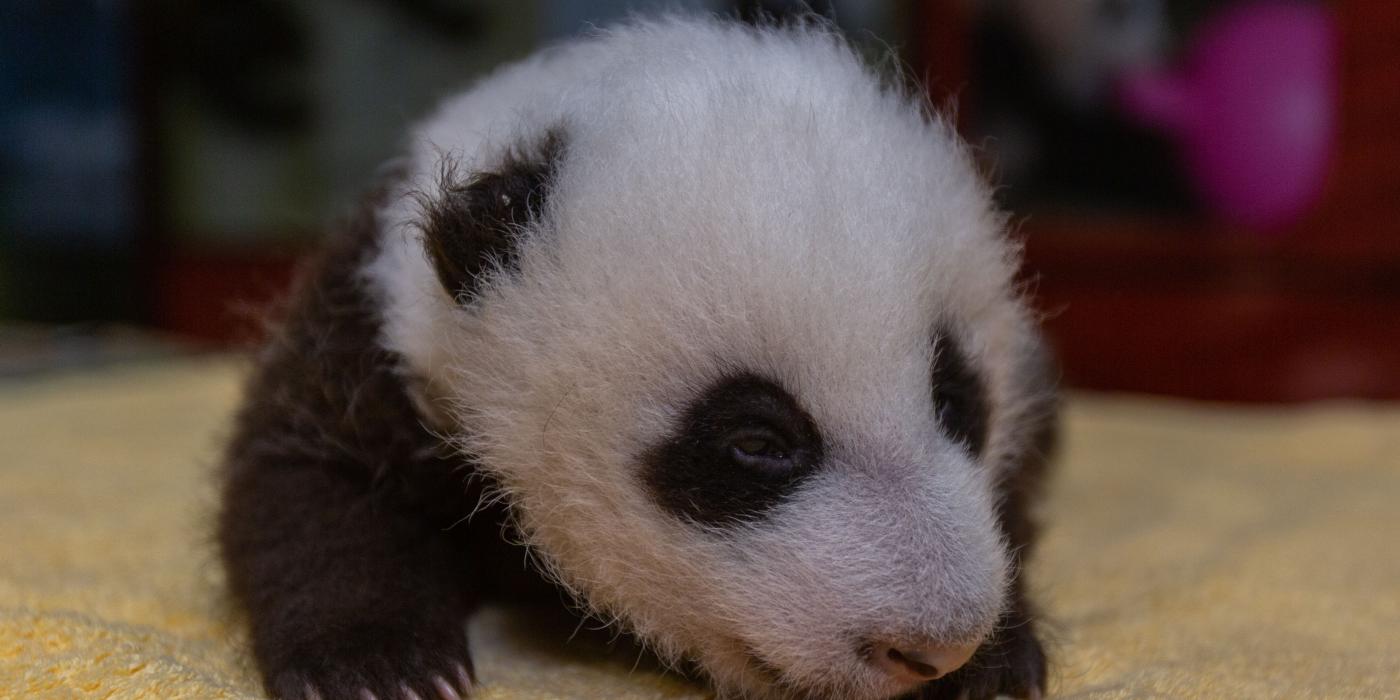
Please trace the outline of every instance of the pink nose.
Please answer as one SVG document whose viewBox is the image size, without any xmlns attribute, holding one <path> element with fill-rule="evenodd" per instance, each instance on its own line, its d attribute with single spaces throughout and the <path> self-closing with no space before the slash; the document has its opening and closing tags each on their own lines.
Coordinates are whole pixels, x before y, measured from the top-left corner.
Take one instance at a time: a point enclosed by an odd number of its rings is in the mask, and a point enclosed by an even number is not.
<svg viewBox="0 0 1400 700">
<path fill-rule="evenodd" d="M 978 644 L 955 645 L 928 643 L 878 644 L 873 647 L 870 662 L 895 680 L 911 684 L 938 679 L 962 667 L 978 648 Z"/>
</svg>

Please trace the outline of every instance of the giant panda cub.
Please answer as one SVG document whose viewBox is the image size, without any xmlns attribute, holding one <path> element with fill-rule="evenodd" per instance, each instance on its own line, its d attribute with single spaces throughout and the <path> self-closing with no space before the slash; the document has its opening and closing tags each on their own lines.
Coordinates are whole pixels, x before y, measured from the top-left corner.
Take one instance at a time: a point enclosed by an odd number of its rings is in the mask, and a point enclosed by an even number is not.
<svg viewBox="0 0 1400 700">
<path fill-rule="evenodd" d="M 466 698 L 475 680 L 463 621 L 484 601 L 562 603 L 619 628 L 669 663 L 692 670 L 724 698 L 1040 697 L 1046 668 L 1022 568 L 1035 531 L 1028 513 L 1037 493 L 1053 423 L 1054 389 L 1034 320 L 1013 280 L 1019 256 L 956 134 L 918 98 L 874 74 L 830 28 L 814 22 L 756 28 L 718 20 L 674 17 L 624 24 L 499 70 L 444 105 L 412 133 L 406 157 L 303 276 L 252 376 L 226 459 L 218 537 L 232 595 L 249 616 L 253 654 L 268 689 L 277 698 Z"/>
</svg>

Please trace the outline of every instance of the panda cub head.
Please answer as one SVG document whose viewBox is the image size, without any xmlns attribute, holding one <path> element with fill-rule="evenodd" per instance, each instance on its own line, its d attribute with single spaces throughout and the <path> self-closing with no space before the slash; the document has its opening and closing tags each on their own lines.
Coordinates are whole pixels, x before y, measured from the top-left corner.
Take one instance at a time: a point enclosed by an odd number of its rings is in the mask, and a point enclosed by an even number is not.
<svg viewBox="0 0 1400 700">
<path fill-rule="evenodd" d="M 821 27 L 751 29 L 717 22 L 673 19 L 632 25 L 572 44 L 499 72 L 446 106 L 417 132 L 403 193 L 382 214 L 385 240 L 367 275 L 385 303 L 384 342 L 403 356 L 439 426 L 498 484 L 524 536 L 550 573 L 595 611 L 631 629 L 667 658 L 692 660 L 727 692 L 750 696 L 891 697 L 958 668 L 993 628 L 1004 605 L 1011 563 L 996 517 L 996 490 L 1020 451 L 1035 403 L 1020 370 L 1036 346 L 1031 321 L 1012 284 L 1016 256 L 964 150 L 948 125 L 871 73 L 845 44 Z"/>
</svg>

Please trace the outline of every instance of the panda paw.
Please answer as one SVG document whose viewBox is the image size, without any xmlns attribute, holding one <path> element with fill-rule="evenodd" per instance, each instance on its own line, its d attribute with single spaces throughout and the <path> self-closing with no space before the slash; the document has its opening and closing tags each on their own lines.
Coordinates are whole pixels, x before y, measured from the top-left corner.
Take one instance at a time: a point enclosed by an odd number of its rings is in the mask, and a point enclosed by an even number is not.
<svg viewBox="0 0 1400 700">
<path fill-rule="evenodd" d="M 1027 700 L 1040 700 L 1044 697 L 1047 675 L 1046 657 L 1029 618 L 1011 621 L 1003 620 L 1003 627 L 992 636 L 962 668 L 929 686 L 918 696 L 919 700 L 992 700 L 1000 695 Z"/>
<path fill-rule="evenodd" d="M 328 634 L 318 642 L 299 645 L 268 673 L 268 685 L 272 695 L 280 700 L 466 700 L 474 687 L 474 676 L 464 633 L 431 640 L 404 627 L 372 625 Z"/>
</svg>

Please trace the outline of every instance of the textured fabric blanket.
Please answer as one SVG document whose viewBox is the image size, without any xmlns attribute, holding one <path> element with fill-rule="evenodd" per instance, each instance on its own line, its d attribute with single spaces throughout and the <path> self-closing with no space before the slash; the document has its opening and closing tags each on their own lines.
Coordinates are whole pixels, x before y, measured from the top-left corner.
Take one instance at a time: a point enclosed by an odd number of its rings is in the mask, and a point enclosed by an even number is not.
<svg viewBox="0 0 1400 700">
<path fill-rule="evenodd" d="M 1045 514 L 1046 535 L 1033 570 L 1034 594 L 1047 612 L 1053 658 L 1052 696 L 1094 698 L 1400 697 L 1400 408 L 1336 404 L 1302 409 L 1226 408 L 1134 399 L 1075 396 L 1068 402 L 1066 444 Z M 196 360 L 0 383 L 0 697 L 260 698 L 239 620 L 227 609 L 210 540 L 213 492 L 210 474 L 236 397 L 240 367 L 229 361 Z M 492 610 L 472 622 L 482 700 L 570 698 L 705 698 L 705 690 L 619 661 L 572 650 L 541 638 L 509 612 Z"/>
</svg>

